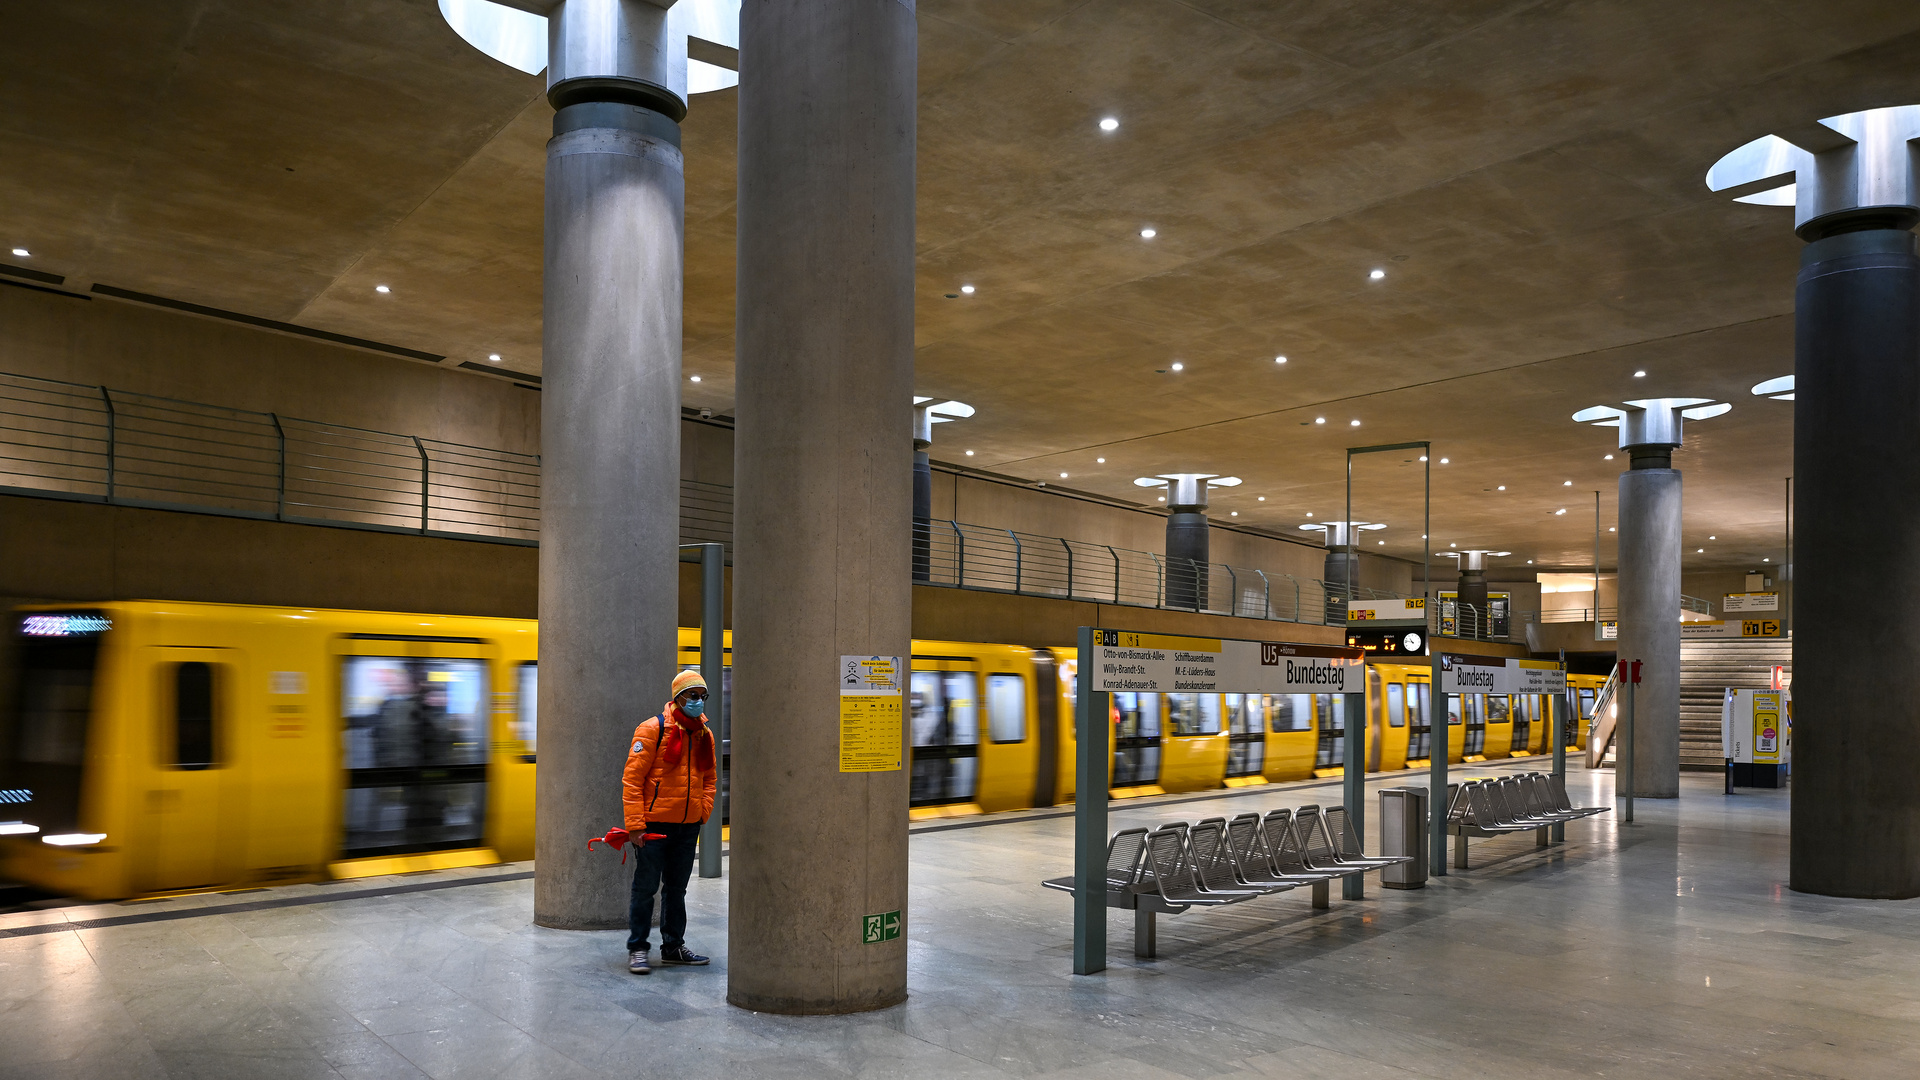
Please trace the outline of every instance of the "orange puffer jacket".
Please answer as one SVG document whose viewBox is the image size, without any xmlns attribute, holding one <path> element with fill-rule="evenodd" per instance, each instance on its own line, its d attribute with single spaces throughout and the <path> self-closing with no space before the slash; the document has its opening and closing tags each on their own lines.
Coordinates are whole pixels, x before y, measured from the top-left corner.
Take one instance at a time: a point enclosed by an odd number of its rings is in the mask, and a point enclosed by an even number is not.
<svg viewBox="0 0 1920 1080">
<path fill-rule="evenodd" d="M 693 732 L 687 733 L 675 706 L 670 701 L 659 714 L 642 722 L 634 732 L 623 776 L 624 823 L 628 831 L 638 836 L 647 822 L 702 823 L 713 810 L 717 777 L 713 737 L 704 724 L 696 721 Z M 662 739 L 663 721 L 681 729 L 682 737 L 676 740 L 671 731 Z M 679 754 L 662 751 L 671 751 L 677 741 Z"/>
</svg>

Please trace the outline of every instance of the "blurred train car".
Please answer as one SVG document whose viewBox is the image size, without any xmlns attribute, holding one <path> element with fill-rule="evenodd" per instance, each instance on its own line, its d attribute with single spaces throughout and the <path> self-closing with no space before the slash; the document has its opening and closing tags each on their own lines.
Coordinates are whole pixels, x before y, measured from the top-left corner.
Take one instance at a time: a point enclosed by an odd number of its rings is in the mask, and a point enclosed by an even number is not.
<svg viewBox="0 0 1920 1080">
<path fill-rule="evenodd" d="M 521 620 L 191 603 L 125 602 L 26 609 L 17 622 L 14 730 L 0 733 L 0 874 L 58 895 L 106 898 L 445 868 L 530 859 L 538 733 L 537 623 Z M 907 693 L 911 815 L 919 819 L 1058 805 L 1075 796 L 1075 650 L 914 640 Z M 1109 788 L 1114 797 L 1197 791 L 1336 775 L 1345 767 L 1345 697 L 1325 694 L 1109 694 Z M 1431 739 L 1428 665 L 1369 663 L 1366 703 L 1369 771 L 1424 767 Z M 1449 697 L 1451 720 L 1474 739 L 1450 738 L 1453 761 L 1536 751 L 1544 735 L 1544 701 Z M 730 634 L 719 723 L 723 791 L 730 759 Z M 698 630 L 680 630 L 679 663 L 698 666 Z M 635 722 L 660 703 L 635 702 Z"/>
</svg>

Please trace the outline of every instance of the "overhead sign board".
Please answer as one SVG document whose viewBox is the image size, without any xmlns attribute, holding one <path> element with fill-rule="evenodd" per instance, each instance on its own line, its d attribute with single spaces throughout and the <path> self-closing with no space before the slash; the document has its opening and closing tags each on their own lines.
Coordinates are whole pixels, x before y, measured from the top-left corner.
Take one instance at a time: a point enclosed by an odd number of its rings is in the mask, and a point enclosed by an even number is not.
<svg viewBox="0 0 1920 1080">
<path fill-rule="evenodd" d="M 1725 614 L 1778 611 L 1780 607 L 1780 594 L 1775 591 L 1728 593 L 1723 595 L 1722 609 Z"/>
<path fill-rule="evenodd" d="M 1441 689 L 1446 694 L 1532 694 L 1565 692 L 1566 686 L 1565 671 L 1557 662 L 1454 654 L 1442 654 Z"/>
<path fill-rule="evenodd" d="M 1682 639 L 1775 638 L 1782 636 L 1781 622 L 1776 618 L 1689 621 L 1680 623 L 1680 634 Z"/>
<path fill-rule="evenodd" d="M 1100 630 L 1096 632 L 1092 674 L 1096 692 L 1291 693 L 1362 693 L 1366 684 L 1363 649 L 1291 643 L 1186 637 Z"/>
<path fill-rule="evenodd" d="M 1411 621 L 1424 623 L 1426 619 L 1426 600 L 1422 597 L 1384 600 L 1352 600 L 1348 601 L 1347 616 L 1348 622 Z"/>
<path fill-rule="evenodd" d="M 1424 626 L 1395 626 L 1383 625 L 1349 629 L 1347 640 L 1349 646 L 1360 648 L 1370 656 L 1418 656 L 1427 654 L 1427 640 Z"/>
</svg>

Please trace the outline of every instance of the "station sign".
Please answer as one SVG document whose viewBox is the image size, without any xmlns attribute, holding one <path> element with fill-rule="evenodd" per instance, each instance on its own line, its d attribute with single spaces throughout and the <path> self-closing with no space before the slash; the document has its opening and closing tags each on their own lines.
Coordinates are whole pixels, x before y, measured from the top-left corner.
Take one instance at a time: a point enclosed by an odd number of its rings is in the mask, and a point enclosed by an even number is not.
<svg viewBox="0 0 1920 1080">
<path fill-rule="evenodd" d="M 1732 639 L 1777 638 L 1783 636 L 1781 622 L 1776 618 L 1734 620 L 1706 620 L 1682 622 L 1680 626 L 1681 639 Z"/>
<path fill-rule="evenodd" d="M 1349 600 L 1347 607 L 1347 619 L 1348 623 L 1361 622 L 1377 622 L 1408 621 L 1424 623 L 1427 617 L 1426 598 L 1402 598 L 1385 600 Z"/>
<path fill-rule="evenodd" d="M 1778 611 L 1780 607 L 1780 594 L 1776 591 L 1729 593 L 1723 594 L 1722 609 L 1725 614 Z"/>
<path fill-rule="evenodd" d="M 1230 693 L 1309 693 L 1332 694 L 1363 693 L 1365 688 L 1364 651 L 1357 648 L 1291 643 L 1146 634 L 1096 629 L 1091 671 L 1095 692 Z"/>
<path fill-rule="evenodd" d="M 1596 640 L 1611 641 L 1617 640 L 1619 635 L 1619 627 L 1618 620 L 1601 620 L 1596 623 Z"/>
<path fill-rule="evenodd" d="M 1443 653 L 1441 657 L 1441 691 L 1450 694 L 1526 694 L 1563 693 L 1567 687 L 1565 672 L 1558 662 Z"/>
</svg>

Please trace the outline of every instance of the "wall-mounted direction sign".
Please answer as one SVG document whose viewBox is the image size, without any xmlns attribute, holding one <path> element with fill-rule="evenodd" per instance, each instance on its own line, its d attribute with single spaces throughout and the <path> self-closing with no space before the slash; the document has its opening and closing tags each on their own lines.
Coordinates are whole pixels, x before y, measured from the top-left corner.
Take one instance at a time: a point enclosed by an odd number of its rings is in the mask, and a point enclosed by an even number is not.
<svg viewBox="0 0 1920 1080">
<path fill-rule="evenodd" d="M 1601 620 L 1596 623 L 1596 640 L 1614 641 L 1618 639 L 1619 629 L 1618 620 Z"/>
<path fill-rule="evenodd" d="M 1143 634 L 1110 630 L 1096 630 L 1092 672 L 1095 692 L 1294 693 L 1363 693 L 1365 688 L 1364 652 L 1359 648 Z"/>
<path fill-rule="evenodd" d="M 1347 619 L 1349 623 L 1359 622 L 1410 621 L 1424 623 L 1427 617 L 1426 602 L 1425 598 L 1404 598 L 1387 600 L 1352 600 L 1348 602 Z"/>
<path fill-rule="evenodd" d="M 1775 591 L 1759 592 L 1727 593 L 1723 595 L 1722 609 L 1725 614 L 1778 611 L 1780 607 L 1780 594 Z"/>
</svg>

